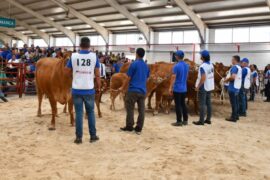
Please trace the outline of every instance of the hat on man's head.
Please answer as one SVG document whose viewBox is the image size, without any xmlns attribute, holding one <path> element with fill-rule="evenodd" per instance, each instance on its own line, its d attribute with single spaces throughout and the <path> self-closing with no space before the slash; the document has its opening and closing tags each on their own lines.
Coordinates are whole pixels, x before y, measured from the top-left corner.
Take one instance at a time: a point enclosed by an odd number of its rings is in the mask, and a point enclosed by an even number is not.
<svg viewBox="0 0 270 180">
<path fill-rule="evenodd" d="M 249 60 L 246 58 L 245 58 L 240 61 L 243 62 L 244 62 L 249 64 Z"/>
<path fill-rule="evenodd" d="M 201 51 L 200 53 L 203 58 L 207 57 L 211 56 L 210 55 L 209 51 L 205 50 Z"/>
<path fill-rule="evenodd" d="M 175 55 L 181 58 L 183 58 L 185 54 L 184 53 L 182 50 L 177 50 L 175 53 Z"/>
</svg>

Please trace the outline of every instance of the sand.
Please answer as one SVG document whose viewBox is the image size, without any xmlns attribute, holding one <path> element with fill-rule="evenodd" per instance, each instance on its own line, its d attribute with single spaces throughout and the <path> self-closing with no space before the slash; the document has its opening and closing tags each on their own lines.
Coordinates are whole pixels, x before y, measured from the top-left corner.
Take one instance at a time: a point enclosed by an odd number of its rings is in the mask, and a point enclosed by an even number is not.
<svg viewBox="0 0 270 180">
<path fill-rule="evenodd" d="M 123 179 L 134 180 L 150 179 L 161 180 L 170 179 L 175 180 L 186 179 L 252 179 L 256 180 L 265 179 L 270 179 L 270 103 L 263 103 L 261 99 L 249 104 L 249 117 L 241 119 L 239 123 L 232 123 L 224 121 L 224 117 L 231 111 L 228 102 L 222 105 L 216 101 L 213 102 L 214 111 L 213 124 L 202 127 L 197 127 L 191 124 L 186 127 L 173 127 L 169 124 L 175 121 L 174 110 L 168 115 L 162 113 L 153 117 L 151 113 L 147 112 L 144 131 L 140 136 L 133 133 L 120 132 L 118 128 L 124 125 L 125 116 L 122 101 L 117 100 L 116 111 L 109 111 L 109 95 L 104 95 L 102 106 L 103 118 L 97 119 L 97 130 L 101 140 L 93 144 L 89 143 L 88 127 L 86 121 L 84 125 L 84 136 L 82 145 L 73 144 L 74 136 L 74 127 L 69 126 L 69 117 L 65 114 L 61 113 L 56 123 L 56 131 L 48 131 L 50 120 L 50 107 L 47 99 L 43 103 L 43 118 L 36 117 L 37 105 L 37 98 L 33 96 L 27 96 L 20 99 L 16 97 L 11 98 L 9 103 L 0 103 L 0 180 L 13 179 L 19 180 L 28 179 L 36 180 L 41 179 L 66 179 L 103 179 L 118 180 Z M 199 116 L 191 115 L 190 122 L 197 120 Z M 58 105 L 59 113 L 63 107 Z"/>
</svg>

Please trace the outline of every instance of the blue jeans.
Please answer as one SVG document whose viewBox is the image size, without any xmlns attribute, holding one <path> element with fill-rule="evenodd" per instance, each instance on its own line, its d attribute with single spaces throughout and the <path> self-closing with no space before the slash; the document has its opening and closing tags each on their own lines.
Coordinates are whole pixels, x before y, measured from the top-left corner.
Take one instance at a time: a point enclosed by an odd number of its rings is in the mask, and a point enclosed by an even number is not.
<svg viewBox="0 0 270 180">
<path fill-rule="evenodd" d="M 83 103 L 85 106 L 86 112 L 88 116 L 88 123 L 89 133 L 91 137 L 95 137 L 96 136 L 95 117 L 94 109 L 95 103 L 95 95 L 73 95 L 73 101 L 75 109 L 76 117 L 76 137 L 78 138 L 82 138 L 83 134 L 83 116 L 84 112 Z"/>
<path fill-rule="evenodd" d="M 205 119 L 205 109 L 207 106 L 207 115 L 206 119 L 207 121 L 211 121 L 212 112 L 211 101 L 211 92 L 204 91 L 206 90 L 204 89 L 200 89 L 198 93 L 199 103 L 200 113 L 200 117 L 199 121 L 202 122 L 206 121 L 205 120 L 204 117 Z"/>
<path fill-rule="evenodd" d="M 233 92 L 229 91 L 229 94 L 231 106 L 232 110 L 231 119 L 235 120 L 239 118 L 238 109 L 239 105 L 238 96 L 239 93 L 237 92 Z"/>
<path fill-rule="evenodd" d="M 246 115 L 247 105 L 247 90 L 243 87 L 241 87 L 239 94 L 239 115 Z"/>
</svg>

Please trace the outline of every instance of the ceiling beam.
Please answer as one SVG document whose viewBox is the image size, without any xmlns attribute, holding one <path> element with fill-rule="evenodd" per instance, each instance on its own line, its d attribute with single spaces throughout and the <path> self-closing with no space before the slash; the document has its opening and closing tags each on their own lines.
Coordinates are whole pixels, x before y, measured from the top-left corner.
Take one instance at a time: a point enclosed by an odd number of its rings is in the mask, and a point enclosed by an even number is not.
<svg viewBox="0 0 270 180">
<path fill-rule="evenodd" d="M 20 39 L 26 44 L 28 44 L 28 36 L 27 36 L 20 32 L 13 30 L 15 29 L 9 28 L 0 27 L 0 31 L 4 31 L 11 34 L 19 39 Z"/>
<path fill-rule="evenodd" d="M 26 23 L 25 22 L 18 19 L 14 17 L 11 18 L 14 18 L 16 20 L 16 24 L 17 24 L 27 29 L 28 30 L 29 30 L 36 34 L 45 41 L 45 42 L 49 47 L 49 40 L 50 42 L 49 38 L 50 39 L 48 34 L 44 32 L 43 32 L 36 28 Z M 7 17 L 9 16 L 5 11 L 3 15 Z"/>
<path fill-rule="evenodd" d="M 267 4 L 270 10 L 270 0 L 266 0 Z"/>
<path fill-rule="evenodd" d="M 34 11 L 19 3 L 14 0 L 5 0 L 9 3 L 24 11 L 41 20 L 49 24 L 60 31 L 64 33 L 70 39 L 74 46 L 76 43 L 76 37 L 75 33 L 61 25 L 56 23 L 48 18 Z"/>
<path fill-rule="evenodd" d="M 149 42 L 150 44 L 150 32 L 151 30 L 148 25 L 143 22 L 135 16 L 129 12 L 127 8 L 126 7 L 121 5 L 115 0 L 105 0 L 106 2 L 116 10 L 127 18 L 134 23 L 134 24 L 144 36 L 148 44 Z"/>
<path fill-rule="evenodd" d="M 194 24 L 197 29 L 198 30 L 201 41 L 201 43 L 205 43 L 206 41 L 206 29 L 208 28 L 207 26 L 197 14 L 183 1 L 185 0 L 175 0 L 175 2 L 180 9 L 187 15 Z"/>
<path fill-rule="evenodd" d="M 75 9 L 70 6 L 67 5 L 59 0 L 50 0 L 55 3 L 79 19 L 89 25 L 97 31 L 103 38 L 107 45 L 109 42 L 109 34 L 110 32 L 105 28 L 94 21 L 90 18 L 87 17 Z"/>
<path fill-rule="evenodd" d="M 9 43 L 7 44 L 11 45 L 12 37 L 9 36 L 5 34 L 0 32 L 0 39 L 5 43 Z"/>
</svg>

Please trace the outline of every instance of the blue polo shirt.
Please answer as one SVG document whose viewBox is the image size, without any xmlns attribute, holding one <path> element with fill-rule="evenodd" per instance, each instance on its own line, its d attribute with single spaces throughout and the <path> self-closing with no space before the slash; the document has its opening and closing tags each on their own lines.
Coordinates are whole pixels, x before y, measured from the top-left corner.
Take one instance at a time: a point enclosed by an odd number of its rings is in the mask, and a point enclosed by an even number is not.
<svg viewBox="0 0 270 180">
<path fill-rule="evenodd" d="M 258 73 L 256 72 L 255 71 L 252 75 L 252 78 L 254 78 L 258 77 Z"/>
<path fill-rule="evenodd" d="M 187 92 L 187 79 L 189 71 L 189 65 L 183 61 L 179 61 L 174 67 L 173 70 L 173 74 L 177 75 L 176 76 L 175 82 L 174 84 L 173 91 L 177 93 L 182 93 Z"/>
<path fill-rule="evenodd" d="M 128 70 L 127 74 L 131 79 L 129 85 L 128 92 L 134 92 L 146 95 L 146 85 L 148 77 L 149 77 L 150 71 L 147 65 L 144 61 L 143 59 L 137 59 L 131 64 Z"/>
<path fill-rule="evenodd" d="M 245 68 L 242 68 L 242 85 L 244 85 L 245 79 L 247 75 L 248 71 L 247 68 L 243 67 Z"/>
<path fill-rule="evenodd" d="M 72 94 L 75 95 L 91 95 L 95 94 L 95 89 L 84 90 L 78 89 L 73 89 L 72 87 Z M 72 63 L 71 58 L 67 63 L 66 67 L 70 68 L 71 70 L 72 68 Z M 80 50 L 79 54 L 89 54 L 90 52 L 91 51 L 85 50 Z M 98 57 L 97 58 L 95 68 L 100 68 L 100 63 Z"/>
<path fill-rule="evenodd" d="M 229 84 L 228 91 L 236 93 L 239 93 L 239 89 L 236 89 L 234 86 L 234 81 L 235 80 L 229 82 Z M 238 69 L 236 65 L 234 65 L 231 69 L 230 71 L 231 75 L 236 74 L 237 76 L 238 70 Z"/>
<path fill-rule="evenodd" d="M 115 73 L 119 73 L 121 68 L 123 65 L 122 63 L 115 63 L 113 66 L 115 70 Z"/>
<path fill-rule="evenodd" d="M 2 57 L 5 59 L 7 59 L 7 55 L 12 52 L 9 50 L 7 50 L 2 52 Z"/>
</svg>

